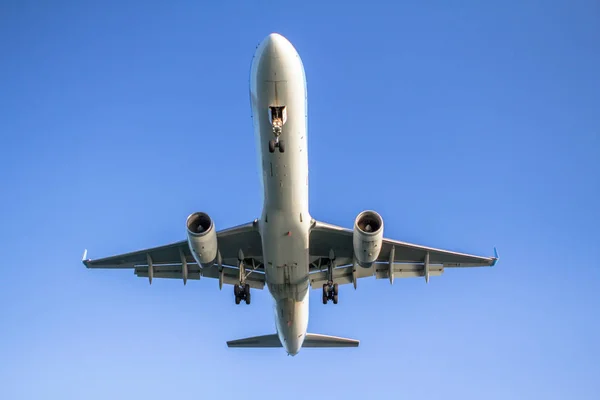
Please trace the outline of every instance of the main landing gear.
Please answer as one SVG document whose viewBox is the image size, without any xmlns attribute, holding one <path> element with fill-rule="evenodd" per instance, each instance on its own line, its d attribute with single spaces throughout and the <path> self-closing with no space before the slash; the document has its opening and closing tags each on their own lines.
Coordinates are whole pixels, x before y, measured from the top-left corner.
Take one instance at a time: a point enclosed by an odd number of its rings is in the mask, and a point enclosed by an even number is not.
<svg viewBox="0 0 600 400">
<path fill-rule="evenodd" d="M 282 128 L 286 121 L 286 113 L 285 106 L 272 106 L 269 108 L 270 116 L 270 120 L 272 127 L 273 134 L 275 137 L 275 139 L 269 141 L 269 152 L 274 153 L 276 148 L 278 148 L 280 153 L 285 153 L 285 142 L 279 139 L 282 133 Z"/>
<path fill-rule="evenodd" d="M 239 305 L 242 300 L 245 300 L 246 304 L 250 305 L 251 299 L 250 286 L 249 284 L 245 284 L 243 285 L 235 285 L 234 288 L 235 301 L 236 305 Z"/>
<path fill-rule="evenodd" d="M 329 254 L 329 259 L 327 269 L 327 283 L 323 284 L 323 291 L 322 296 L 323 304 L 327 304 L 329 300 L 333 300 L 333 304 L 338 304 L 338 284 L 333 282 L 334 280 L 334 276 L 335 262 L 336 258 L 332 248 Z"/>
<path fill-rule="evenodd" d="M 252 261 L 252 268 L 248 274 L 246 274 L 246 269 L 244 259 L 245 259 L 242 251 L 240 248 L 238 255 L 239 277 L 239 284 L 234 285 L 235 304 L 239 305 L 243 299 L 248 306 L 251 302 L 251 298 L 250 285 L 246 283 L 246 278 L 256 269 L 254 265 L 254 261 Z"/>
<path fill-rule="evenodd" d="M 331 281 L 323 285 L 323 304 L 327 304 L 329 300 L 333 300 L 333 304 L 338 304 L 338 285 L 337 283 L 333 284 Z"/>
</svg>

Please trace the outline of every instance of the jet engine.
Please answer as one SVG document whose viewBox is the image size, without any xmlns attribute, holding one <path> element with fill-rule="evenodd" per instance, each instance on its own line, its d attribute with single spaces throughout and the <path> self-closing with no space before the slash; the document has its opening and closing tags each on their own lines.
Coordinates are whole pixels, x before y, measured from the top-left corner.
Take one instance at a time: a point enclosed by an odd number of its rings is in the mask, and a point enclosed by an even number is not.
<svg viewBox="0 0 600 400">
<path fill-rule="evenodd" d="M 357 217 L 354 224 L 353 243 L 354 254 L 358 264 L 362 267 L 369 268 L 378 257 L 382 247 L 383 231 L 383 221 L 381 216 L 375 211 L 362 211 Z"/>
<path fill-rule="evenodd" d="M 201 212 L 197 212 L 189 215 L 186 222 L 187 230 L 188 244 L 194 258 L 199 265 L 206 266 L 212 265 L 217 257 L 218 248 L 216 230 L 213 221 L 206 213 Z"/>
</svg>

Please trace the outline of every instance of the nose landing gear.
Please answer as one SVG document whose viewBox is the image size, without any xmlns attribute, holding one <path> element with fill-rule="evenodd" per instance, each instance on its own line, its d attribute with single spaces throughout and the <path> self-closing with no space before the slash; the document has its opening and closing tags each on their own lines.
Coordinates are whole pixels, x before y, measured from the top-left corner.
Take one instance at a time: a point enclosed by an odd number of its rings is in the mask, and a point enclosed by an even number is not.
<svg viewBox="0 0 600 400">
<path fill-rule="evenodd" d="M 278 148 L 280 153 L 285 153 L 285 145 L 283 140 L 280 140 L 280 136 L 282 135 L 283 131 L 283 126 L 287 119 L 287 115 L 285 106 L 270 106 L 269 109 L 269 115 L 272 128 L 273 135 L 275 136 L 275 139 L 269 141 L 269 152 L 274 154 L 275 148 Z"/>
<path fill-rule="evenodd" d="M 283 140 L 279 140 L 279 138 L 277 138 L 274 140 L 269 141 L 269 152 L 274 154 L 275 148 L 279 148 L 279 152 L 282 153 L 286 152 L 285 151 L 285 143 Z"/>
</svg>

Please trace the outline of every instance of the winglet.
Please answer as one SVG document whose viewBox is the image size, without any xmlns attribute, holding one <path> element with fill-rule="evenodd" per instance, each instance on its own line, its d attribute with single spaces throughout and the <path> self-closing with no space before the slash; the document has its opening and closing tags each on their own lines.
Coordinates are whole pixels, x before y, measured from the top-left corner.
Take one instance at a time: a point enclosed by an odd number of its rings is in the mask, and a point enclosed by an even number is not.
<svg viewBox="0 0 600 400">
<path fill-rule="evenodd" d="M 492 264 L 491 265 L 491 266 L 495 266 L 499 258 L 498 253 L 496 247 L 494 247 L 494 260 Z"/>
<path fill-rule="evenodd" d="M 85 249 L 82 257 L 82 262 L 87 268 L 88 264 L 87 264 L 89 260 L 88 258 L 87 260 L 87 249 Z"/>
</svg>

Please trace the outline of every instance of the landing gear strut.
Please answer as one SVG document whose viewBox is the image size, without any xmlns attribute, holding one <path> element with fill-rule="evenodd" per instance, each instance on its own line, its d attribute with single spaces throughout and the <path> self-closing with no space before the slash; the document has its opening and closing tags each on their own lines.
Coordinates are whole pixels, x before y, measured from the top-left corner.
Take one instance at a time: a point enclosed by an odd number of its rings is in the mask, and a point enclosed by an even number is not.
<svg viewBox="0 0 600 400">
<path fill-rule="evenodd" d="M 285 153 L 285 142 L 279 139 L 282 133 L 283 126 L 286 121 L 286 115 L 285 106 L 271 106 L 269 110 L 270 114 L 270 120 L 272 127 L 273 134 L 275 137 L 275 139 L 269 141 L 269 152 L 274 154 L 275 148 L 278 148 L 280 153 Z"/>
<path fill-rule="evenodd" d="M 333 304 L 338 304 L 338 284 L 333 282 L 334 280 L 334 274 L 333 274 L 336 264 L 336 258 L 333 249 L 331 249 L 329 255 L 329 260 L 327 270 L 327 283 L 323 284 L 323 291 L 322 296 L 323 304 L 327 304 L 329 300 L 333 300 Z"/>
<path fill-rule="evenodd" d="M 242 300 L 244 300 L 248 306 L 251 302 L 250 285 L 246 283 L 246 278 L 255 270 L 254 261 L 252 263 L 253 268 L 247 275 L 244 259 L 245 259 L 242 251 L 240 248 L 238 255 L 239 279 L 239 284 L 234 285 L 235 304 L 239 305 Z"/>
<path fill-rule="evenodd" d="M 333 300 L 333 304 L 338 304 L 338 285 L 336 282 L 335 284 L 330 281 L 328 283 L 324 284 L 323 285 L 323 304 L 327 304 L 329 300 Z"/>
</svg>

